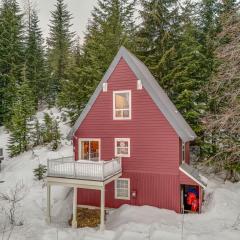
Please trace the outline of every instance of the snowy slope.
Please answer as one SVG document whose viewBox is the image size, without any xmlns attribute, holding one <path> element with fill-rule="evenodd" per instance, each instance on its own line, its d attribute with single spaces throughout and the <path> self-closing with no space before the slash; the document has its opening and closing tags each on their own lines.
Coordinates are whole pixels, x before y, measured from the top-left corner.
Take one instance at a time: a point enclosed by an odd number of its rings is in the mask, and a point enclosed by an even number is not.
<svg viewBox="0 0 240 240">
<path fill-rule="evenodd" d="M 204 208 L 204 213 L 200 215 L 185 215 L 184 217 L 172 211 L 146 206 L 140 207 L 125 205 L 118 209 L 111 212 L 107 220 L 107 230 L 103 233 L 98 232 L 97 229 L 90 229 L 88 228 L 75 230 L 68 227 L 67 222 L 71 214 L 72 202 L 72 194 L 71 189 L 60 187 L 53 187 L 52 213 L 54 217 L 51 225 L 46 224 L 45 220 L 46 204 L 46 188 L 43 182 L 34 180 L 32 170 L 40 163 L 46 163 L 47 159 L 73 155 L 71 143 L 63 139 L 70 128 L 65 124 L 61 122 L 60 126 L 63 135 L 62 146 L 57 152 L 48 151 L 47 147 L 40 147 L 14 158 L 10 159 L 5 154 L 6 160 L 3 165 L 3 170 L 0 174 L 0 180 L 6 181 L 0 184 L 0 192 L 7 192 L 19 182 L 23 182 L 25 186 L 26 196 L 22 201 L 18 211 L 18 215 L 23 221 L 23 225 L 15 228 L 11 237 L 12 240 L 23 240 L 27 239 L 42 240 L 51 240 L 55 239 L 62 240 L 131 240 L 194 240 L 240 240 L 240 183 L 235 184 L 229 183 L 224 184 L 219 180 L 214 179 L 210 181 L 207 191 L 206 198 L 206 204 Z M 4 129 L 0 127 L 0 147 L 6 148 L 8 139 L 8 135 Z M 52 114 L 60 119 L 61 114 L 55 109 L 51 109 Z M 0 216 L 0 229 L 4 222 L 3 216 Z M 37 114 L 39 119 L 43 118 L 42 112 Z M 5 204 L 0 201 L 0 208 Z"/>
</svg>

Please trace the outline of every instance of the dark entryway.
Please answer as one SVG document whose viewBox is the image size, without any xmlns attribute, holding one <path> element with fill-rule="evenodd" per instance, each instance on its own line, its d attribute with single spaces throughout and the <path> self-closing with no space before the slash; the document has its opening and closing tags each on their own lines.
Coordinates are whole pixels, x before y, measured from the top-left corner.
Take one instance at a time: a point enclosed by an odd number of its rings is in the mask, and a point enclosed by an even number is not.
<svg viewBox="0 0 240 240">
<path fill-rule="evenodd" d="M 198 186 L 188 185 L 181 185 L 181 212 L 184 213 L 199 213 L 199 203 L 200 205 L 199 198 L 199 188 Z"/>
</svg>

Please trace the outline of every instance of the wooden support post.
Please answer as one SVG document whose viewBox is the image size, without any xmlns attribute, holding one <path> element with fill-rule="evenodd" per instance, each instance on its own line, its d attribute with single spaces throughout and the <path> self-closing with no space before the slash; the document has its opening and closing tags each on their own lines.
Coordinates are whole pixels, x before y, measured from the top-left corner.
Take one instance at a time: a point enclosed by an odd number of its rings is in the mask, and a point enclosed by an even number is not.
<svg viewBox="0 0 240 240">
<path fill-rule="evenodd" d="M 199 212 L 200 214 L 202 209 L 203 195 L 203 189 L 200 185 L 199 188 Z"/>
<path fill-rule="evenodd" d="M 105 186 L 103 186 L 103 188 L 101 190 L 101 212 L 100 227 L 100 231 L 104 231 L 105 227 L 104 218 L 105 220 Z"/>
<path fill-rule="evenodd" d="M 72 228 L 77 228 L 77 187 L 74 187 L 73 198 L 73 215 L 72 224 Z"/>
<path fill-rule="evenodd" d="M 51 223 L 51 186 L 48 182 L 47 185 L 47 219 L 46 219 L 49 224 Z"/>
</svg>

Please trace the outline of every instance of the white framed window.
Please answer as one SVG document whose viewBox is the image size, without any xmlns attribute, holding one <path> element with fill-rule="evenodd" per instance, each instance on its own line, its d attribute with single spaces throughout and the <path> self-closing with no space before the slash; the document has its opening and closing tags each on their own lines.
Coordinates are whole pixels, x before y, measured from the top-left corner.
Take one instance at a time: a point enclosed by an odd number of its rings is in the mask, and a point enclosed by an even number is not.
<svg viewBox="0 0 240 240">
<path fill-rule="evenodd" d="M 130 139 L 128 138 L 115 138 L 115 156 L 118 157 L 130 157 Z"/>
<path fill-rule="evenodd" d="M 128 178 L 120 178 L 116 180 L 115 181 L 115 199 L 131 200 L 130 199 L 130 179 Z"/>
<path fill-rule="evenodd" d="M 113 91 L 113 119 L 116 120 L 127 120 L 131 119 L 131 90 L 126 90 L 124 91 Z"/>
<path fill-rule="evenodd" d="M 99 161 L 100 159 L 100 139 L 82 138 L 83 139 L 79 139 L 79 158 L 80 160 L 84 160 Z"/>
</svg>

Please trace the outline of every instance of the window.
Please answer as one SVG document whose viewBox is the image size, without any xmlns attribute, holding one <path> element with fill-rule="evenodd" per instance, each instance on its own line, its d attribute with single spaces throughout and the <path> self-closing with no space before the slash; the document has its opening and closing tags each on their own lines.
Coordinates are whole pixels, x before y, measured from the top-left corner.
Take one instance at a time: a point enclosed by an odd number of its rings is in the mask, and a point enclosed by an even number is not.
<svg viewBox="0 0 240 240">
<path fill-rule="evenodd" d="M 80 139 L 79 153 L 79 157 L 81 160 L 85 160 L 98 161 L 100 160 L 100 139 Z"/>
<path fill-rule="evenodd" d="M 115 199 L 117 199 L 130 200 L 130 179 L 124 178 L 120 178 L 115 181 Z"/>
<path fill-rule="evenodd" d="M 116 120 L 124 120 L 131 119 L 131 91 L 114 91 L 113 94 L 113 119 Z"/>
<path fill-rule="evenodd" d="M 128 138 L 115 138 L 115 156 L 118 157 L 130 157 L 130 139 Z"/>
<path fill-rule="evenodd" d="M 182 161 L 184 164 L 185 160 L 185 143 L 182 143 Z"/>
</svg>

